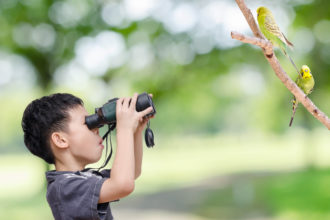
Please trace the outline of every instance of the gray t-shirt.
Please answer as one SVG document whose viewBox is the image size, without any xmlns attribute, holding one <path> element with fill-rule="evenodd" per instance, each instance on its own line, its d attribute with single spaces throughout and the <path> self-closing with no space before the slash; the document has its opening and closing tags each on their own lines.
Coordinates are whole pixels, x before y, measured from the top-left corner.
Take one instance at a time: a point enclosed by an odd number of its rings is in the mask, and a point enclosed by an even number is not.
<svg viewBox="0 0 330 220">
<path fill-rule="evenodd" d="M 47 189 L 47 200 L 51 208 L 53 215 L 56 220 L 99 220 L 111 220 L 113 219 L 109 203 L 104 203 L 98 204 L 99 197 L 101 186 L 106 179 L 110 177 L 110 170 L 106 169 L 99 172 L 91 170 L 73 172 L 67 171 L 50 171 L 46 172 L 46 176 L 48 184 Z"/>
</svg>

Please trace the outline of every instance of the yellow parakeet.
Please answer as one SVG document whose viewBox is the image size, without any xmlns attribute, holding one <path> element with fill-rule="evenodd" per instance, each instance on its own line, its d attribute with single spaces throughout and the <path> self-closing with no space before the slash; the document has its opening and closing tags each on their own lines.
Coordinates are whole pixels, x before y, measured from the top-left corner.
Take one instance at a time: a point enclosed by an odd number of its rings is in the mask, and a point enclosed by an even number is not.
<svg viewBox="0 0 330 220">
<path fill-rule="evenodd" d="M 306 96 L 311 93 L 314 87 L 315 82 L 310 69 L 307 65 L 303 65 L 301 68 L 300 73 L 297 78 L 296 81 L 296 83 L 301 90 L 306 94 Z M 290 127 L 292 124 L 295 113 L 298 106 L 298 102 L 294 96 L 293 103 L 293 111 L 292 115 L 289 125 Z"/>
<path fill-rule="evenodd" d="M 269 9 L 265 7 L 259 7 L 257 10 L 257 18 L 260 29 L 263 34 L 273 45 L 274 46 L 279 47 L 284 54 L 284 55 L 288 57 L 290 61 L 293 65 L 297 72 L 299 75 L 299 73 L 298 69 L 293 61 L 287 52 L 287 46 L 292 47 L 293 47 L 293 45 L 285 36 L 281 31 L 275 21 L 274 17 Z"/>
</svg>

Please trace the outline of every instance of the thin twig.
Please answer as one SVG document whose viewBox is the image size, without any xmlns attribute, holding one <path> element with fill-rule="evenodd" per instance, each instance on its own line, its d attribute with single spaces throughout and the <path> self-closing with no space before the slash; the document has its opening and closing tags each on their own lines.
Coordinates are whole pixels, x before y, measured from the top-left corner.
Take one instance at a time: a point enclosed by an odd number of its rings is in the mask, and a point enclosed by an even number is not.
<svg viewBox="0 0 330 220">
<path fill-rule="evenodd" d="M 268 45 L 270 44 L 264 37 L 261 33 L 250 10 L 247 7 L 244 0 L 235 0 L 241 10 L 247 21 L 251 29 L 255 36 L 256 37 L 249 37 L 239 33 L 235 32 L 230 32 L 233 39 L 239 40 L 245 43 L 249 43 L 261 47 L 265 56 L 265 57 L 271 66 L 277 76 L 283 83 L 287 88 L 296 98 L 310 113 L 330 130 L 330 120 L 327 115 L 318 109 L 317 107 L 292 80 L 283 69 L 278 60 L 273 52 L 272 46 Z"/>
<path fill-rule="evenodd" d="M 238 5 L 243 14 L 247 21 L 252 31 L 257 38 L 265 39 L 265 38 L 259 29 L 251 12 L 249 8 L 247 8 L 244 2 L 244 0 L 236 0 L 236 2 Z"/>
<path fill-rule="evenodd" d="M 273 46 L 269 41 L 259 38 L 253 37 L 249 37 L 244 35 L 237 32 L 231 32 L 231 37 L 234 39 L 241 41 L 245 43 L 248 43 L 253 44 L 260 47 L 265 50 L 265 54 L 268 56 L 271 56 L 273 53 Z"/>
</svg>

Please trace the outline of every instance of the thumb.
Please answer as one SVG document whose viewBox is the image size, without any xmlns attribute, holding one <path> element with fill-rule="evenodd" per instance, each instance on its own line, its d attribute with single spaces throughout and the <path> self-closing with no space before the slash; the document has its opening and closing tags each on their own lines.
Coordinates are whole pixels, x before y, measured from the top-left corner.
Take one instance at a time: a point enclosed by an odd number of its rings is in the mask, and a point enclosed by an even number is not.
<svg viewBox="0 0 330 220">
<path fill-rule="evenodd" d="M 143 117 L 152 112 L 153 111 L 153 107 L 149 106 L 151 107 L 149 107 L 146 109 L 140 112 L 139 113 L 141 117 Z"/>
</svg>

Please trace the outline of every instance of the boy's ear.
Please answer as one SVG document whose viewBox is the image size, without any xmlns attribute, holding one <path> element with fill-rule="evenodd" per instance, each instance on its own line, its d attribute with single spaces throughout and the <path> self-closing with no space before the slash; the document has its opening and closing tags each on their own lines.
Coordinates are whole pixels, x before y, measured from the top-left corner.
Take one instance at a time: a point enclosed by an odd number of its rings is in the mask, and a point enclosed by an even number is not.
<svg viewBox="0 0 330 220">
<path fill-rule="evenodd" d="M 64 134 L 61 132 L 53 132 L 51 135 L 51 140 L 56 147 L 61 148 L 63 149 L 68 147 L 69 146 L 68 141 Z"/>
</svg>

